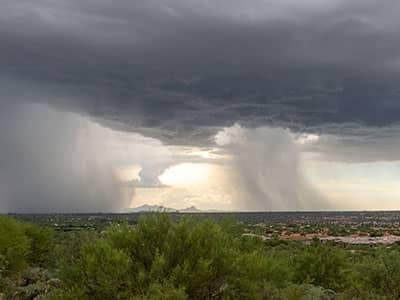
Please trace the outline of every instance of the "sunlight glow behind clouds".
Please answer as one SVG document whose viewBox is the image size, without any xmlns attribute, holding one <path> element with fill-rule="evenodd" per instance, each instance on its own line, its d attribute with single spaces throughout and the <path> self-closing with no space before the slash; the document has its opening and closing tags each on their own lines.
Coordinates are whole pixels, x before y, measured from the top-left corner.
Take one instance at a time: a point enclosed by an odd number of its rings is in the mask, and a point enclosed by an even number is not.
<svg viewBox="0 0 400 300">
<path fill-rule="evenodd" d="M 183 163 L 170 167 L 163 172 L 159 177 L 160 180 L 163 184 L 173 186 L 189 186 L 197 184 L 202 184 L 207 181 L 207 177 L 208 177 L 210 172 L 211 172 L 209 164 L 201 164 L 187 163 Z"/>
</svg>

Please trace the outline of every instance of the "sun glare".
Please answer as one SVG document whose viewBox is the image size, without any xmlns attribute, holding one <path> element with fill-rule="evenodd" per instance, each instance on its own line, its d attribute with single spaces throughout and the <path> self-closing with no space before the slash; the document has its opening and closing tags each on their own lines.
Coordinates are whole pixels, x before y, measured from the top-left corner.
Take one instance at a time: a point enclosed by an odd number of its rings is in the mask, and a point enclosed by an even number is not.
<svg viewBox="0 0 400 300">
<path fill-rule="evenodd" d="M 208 164 L 200 163 L 183 163 L 171 167 L 165 170 L 159 178 L 162 183 L 167 185 L 174 186 L 186 186 L 201 183 L 206 181 L 210 172 L 210 167 Z"/>
</svg>

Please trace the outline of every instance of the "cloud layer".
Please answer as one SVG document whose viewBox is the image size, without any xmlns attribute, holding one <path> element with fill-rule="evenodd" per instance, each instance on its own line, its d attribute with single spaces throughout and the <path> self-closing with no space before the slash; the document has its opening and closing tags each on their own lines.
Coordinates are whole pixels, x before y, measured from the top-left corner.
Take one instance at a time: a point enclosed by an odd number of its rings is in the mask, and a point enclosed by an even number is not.
<svg viewBox="0 0 400 300">
<path fill-rule="evenodd" d="M 2 47 L 0 62 L 3 75 L 25 85 L 25 91 L 29 88 L 37 101 L 43 101 L 98 118 L 109 126 L 139 131 L 172 144 L 205 144 L 223 126 L 230 126 L 238 121 L 247 126 L 271 125 L 289 127 L 297 131 L 317 126 L 321 130 L 328 124 L 353 122 L 368 126 L 387 126 L 399 120 L 400 110 L 398 83 L 400 58 L 399 53 L 400 39 L 397 33 L 400 4 L 396 1 L 355 0 L 350 2 L 338 0 L 270 1 L 188 1 L 174 0 L 167 3 L 156 0 L 146 1 L 75 1 L 3 1 L 0 17 L 0 39 Z M 14 97 L 24 97 L 18 87 Z"/>
</svg>

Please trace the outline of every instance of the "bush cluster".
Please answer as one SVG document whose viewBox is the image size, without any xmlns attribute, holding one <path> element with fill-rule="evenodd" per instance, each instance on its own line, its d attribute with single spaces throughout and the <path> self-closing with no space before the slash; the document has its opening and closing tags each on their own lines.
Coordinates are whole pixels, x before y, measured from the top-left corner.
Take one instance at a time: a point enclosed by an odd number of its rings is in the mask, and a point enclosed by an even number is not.
<svg viewBox="0 0 400 300">
<path fill-rule="evenodd" d="M 400 299 L 400 249 L 395 245 L 390 248 L 372 248 L 348 249 L 315 241 L 308 245 L 299 242 L 265 241 L 250 235 L 244 235 L 236 222 L 218 222 L 190 218 L 174 221 L 166 214 L 144 215 L 136 225 L 115 224 L 100 233 L 91 232 L 71 233 L 55 236 L 51 230 L 5 217 L 0 217 L 0 299 L 95 299 L 101 300 L 116 299 L 250 299 L 282 300 L 313 299 Z"/>
</svg>

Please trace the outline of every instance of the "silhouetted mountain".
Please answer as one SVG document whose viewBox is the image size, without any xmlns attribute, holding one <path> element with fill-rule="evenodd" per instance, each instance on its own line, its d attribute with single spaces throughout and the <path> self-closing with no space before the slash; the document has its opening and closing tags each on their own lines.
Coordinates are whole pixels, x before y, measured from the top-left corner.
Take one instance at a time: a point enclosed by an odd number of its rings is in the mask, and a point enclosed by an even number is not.
<svg viewBox="0 0 400 300">
<path fill-rule="evenodd" d="M 191 207 L 188 207 L 184 209 L 179 210 L 179 212 L 185 212 L 189 213 L 190 211 L 190 213 L 195 212 L 200 212 L 202 211 L 198 209 L 194 206 L 189 206 Z"/>
<path fill-rule="evenodd" d="M 144 205 L 137 207 L 133 208 L 129 208 L 125 211 L 133 213 L 138 212 L 180 212 L 187 213 L 202 212 L 194 206 L 191 206 L 180 210 L 173 208 L 157 205 L 152 205 L 144 204 Z"/>
<path fill-rule="evenodd" d="M 148 205 L 146 204 L 141 206 L 133 208 L 128 208 L 127 211 L 130 212 L 178 212 L 178 210 L 173 208 L 166 207 L 157 205 Z"/>
</svg>

